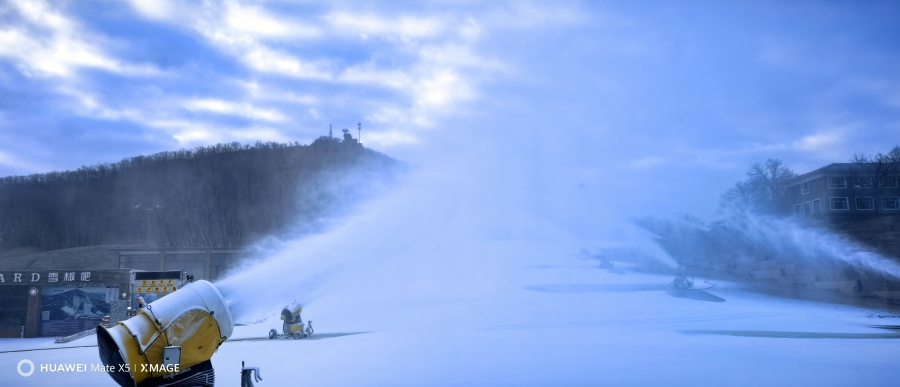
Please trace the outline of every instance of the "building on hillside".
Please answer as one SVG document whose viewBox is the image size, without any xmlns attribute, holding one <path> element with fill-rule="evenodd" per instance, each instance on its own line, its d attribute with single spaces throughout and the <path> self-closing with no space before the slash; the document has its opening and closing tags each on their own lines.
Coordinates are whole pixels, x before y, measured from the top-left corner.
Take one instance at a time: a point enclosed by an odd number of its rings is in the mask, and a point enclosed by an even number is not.
<svg viewBox="0 0 900 387">
<path fill-rule="evenodd" d="M 799 176 L 787 182 L 785 186 L 785 195 L 794 215 L 816 216 L 830 223 L 842 223 L 866 220 L 883 216 L 900 215 L 900 186 L 898 186 L 898 175 L 888 175 L 874 183 L 871 177 L 867 177 L 861 166 L 853 163 L 834 163 L 827 166 Z"/>
</svg>

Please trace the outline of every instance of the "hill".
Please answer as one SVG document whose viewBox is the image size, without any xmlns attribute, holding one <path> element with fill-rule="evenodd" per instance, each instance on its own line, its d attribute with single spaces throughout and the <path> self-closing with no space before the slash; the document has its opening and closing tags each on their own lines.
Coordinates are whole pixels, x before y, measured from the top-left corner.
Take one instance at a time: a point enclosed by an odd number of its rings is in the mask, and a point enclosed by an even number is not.
<svg viewBox="0 0 900 387">
<path fill-rule="evenodd" d="M 324 137 L 307 146 L 295 143 L 258 142 L 252 145 L 229 143 L 127 158 L 119 162 L 85 166 L 73 171 L 54 172 L 0 178 L 0 251 L 28 248 L 41 251 L 108 244 L 139 244 L 163 247 L 241 247 L 269 235 L 291 232 L 309 232 L 317 230 L 372 192 L 372 187 L 389 182 L 402 167 L 401 163 L 385 155 L 363 147 L 355 141 L 339 141 Z"/>
</svg>

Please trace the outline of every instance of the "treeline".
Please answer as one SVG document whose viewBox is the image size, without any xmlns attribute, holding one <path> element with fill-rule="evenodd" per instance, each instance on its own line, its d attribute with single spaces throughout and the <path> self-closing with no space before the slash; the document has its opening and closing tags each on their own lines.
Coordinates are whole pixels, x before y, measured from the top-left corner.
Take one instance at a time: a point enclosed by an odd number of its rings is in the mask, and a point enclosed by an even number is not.
<svg viewBox="0 0 900 387">
<path fill-rule="evenodd" d="M 349 141 L 343 142 L 323 137 L 307 146 L 296 143 L 258 142 L 252 145 L 229 143 L 127 158 L 119 162 L 82 167 L 76 170 L 0 178 L 0 250 L 22 247 L 36 247 L 45 250 L 105 244 L 146 244 L 164 247 L 237 247 L 246 245 L 266 236 L 291 231 L 311 231 L 320 226 L 322 222 L 368 194 L 372 185 L 389 181 L 400 166 L 398 161 Z"/>
</svg>

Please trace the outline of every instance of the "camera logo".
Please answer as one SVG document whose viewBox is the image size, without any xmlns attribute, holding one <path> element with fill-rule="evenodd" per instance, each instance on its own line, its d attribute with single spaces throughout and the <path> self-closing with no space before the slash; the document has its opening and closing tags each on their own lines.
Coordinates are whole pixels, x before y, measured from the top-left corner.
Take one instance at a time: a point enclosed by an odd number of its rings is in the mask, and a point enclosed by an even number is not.
<svg viewBox="0 0 900 387">
<path fill-rule="evenodd" d="M 17 370 L 20 375 L 24 377 L 27 377 L 32 375 L 35 369 L 34 363 L 30 360 L 28 359 L 24 359 L 19 362 L 17 366 Z M 24 363 L 28 365 L 28 371 L 26 372 L 23 371 L 23 367 Z"/>
</svg>

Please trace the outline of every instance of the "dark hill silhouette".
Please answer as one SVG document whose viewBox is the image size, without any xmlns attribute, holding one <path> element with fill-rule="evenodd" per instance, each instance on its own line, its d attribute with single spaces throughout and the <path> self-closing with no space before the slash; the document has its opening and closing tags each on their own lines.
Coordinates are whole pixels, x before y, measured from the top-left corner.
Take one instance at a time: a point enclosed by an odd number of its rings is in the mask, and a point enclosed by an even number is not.
<svg viewBox="0 0 900 387">
<path fill-rule="evenodd" d="M 389 181 L 402 164 L 387 156 L 363 147 L 354 140 L 342 142 L 324 136 L 307 146 L 296 143 L 258 142 L 251 146 L 235 142 L 127 158 L 117 163 L 107 163 L 82 167 L 74 171 L 54 172 L 0 178 L 0 251 L 31 246 L 42 251 L 105 244 L 143 244 L 164 247 L 241 247 L 266 236 L 286 232 L 308 232 L 321 228 L 327 219 L 338 216 L 352 204 L 370 193 L 372 185 Z"/>
</svg>

